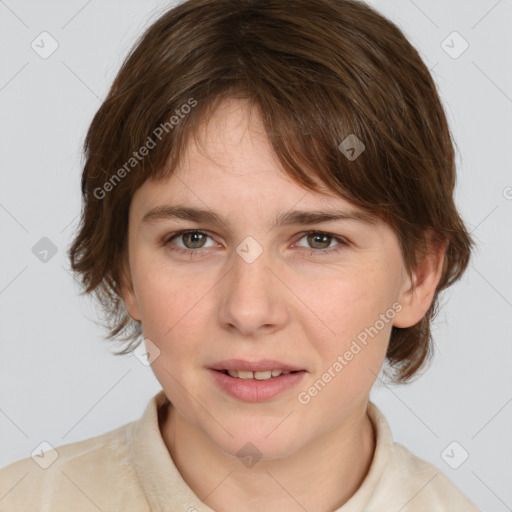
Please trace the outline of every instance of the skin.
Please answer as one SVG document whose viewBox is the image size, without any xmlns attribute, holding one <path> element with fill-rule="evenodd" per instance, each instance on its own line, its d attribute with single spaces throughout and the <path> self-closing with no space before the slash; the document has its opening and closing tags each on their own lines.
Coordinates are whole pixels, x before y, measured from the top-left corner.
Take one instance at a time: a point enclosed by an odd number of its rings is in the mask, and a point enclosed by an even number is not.
<svg viewBox="0 0 512 512">
<path fill-rule="evenodd" d="M 326 189 L 322 194 L 303 189 L 285 174 L 271 148 L 257 110 L 250 110 L 246 101 L 227 99 L 198 131 L 198 143 L 191 139 L 184 159 L 173 175 L 159 182 L 148 180 L 134 194 L 129 213 L 128 261 L 122 295 L 131 317 L 142 322 L 144 335 L 161 350 L 151 367 L 173 405 L 161 429 L 167 448 L 187 484 L 214 511 L 301 510 L 331 511 L 344 504 L 359 488 L 370 466 L 375 448 L 373 427 L 366 413 L 370 390 L 384 361 L 392 326 L 407 327 L 419 322 L 429 308 L 441 274 L 444 250 L 433 251 L 414 272 L 415 289 L 411 291 L 412 281 L 405 268 L 397 237 L 389 226 L 379 219 L 373 226 L 350 220 L 270 228 L 276 215 L 293 209 L 310 210 L 331 208 L 355 211 L 357 207 Z M 279 360 L 308 370 L 299 385 L 259 404 L 231 398 L 217 387 L 207 368 L 216 362 L 230 358 Z M 376 322 L 395 302 L 403 308 L 306 406 L 297 401 L 298 392 L 308 389 L 346 351 L 359 333 Z M 225 217 L 226 224 L 197 223 L 187 220 L 165 219 L 143 224 L 143 215 L 156 206 L 179 204 L 212 210 Z M 249 264 L 234 250 L 249 235 L 264 249 L 261 255 Z M 248 468 L 236 454 L 249 441 L 262 453 L 260 461 Z M 179 230 L 199 230 L 208 237 L 178 237 L 166 243 L 170 235 Z M 313 230 L 333 235 L 325 241 L 303 234 Z M 336 236 L 349 243 L 342 246 Z M 184 255 L 172 249 L 188 250 Z"/>
</svg>

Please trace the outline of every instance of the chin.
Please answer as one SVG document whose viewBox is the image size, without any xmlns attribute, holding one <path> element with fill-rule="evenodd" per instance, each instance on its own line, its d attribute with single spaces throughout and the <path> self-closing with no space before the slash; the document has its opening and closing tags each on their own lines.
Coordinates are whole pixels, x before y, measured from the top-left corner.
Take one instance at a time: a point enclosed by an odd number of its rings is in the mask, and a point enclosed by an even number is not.
<svg viewBox="0 0 512 512">
<path fill-rule="evenodd" d="M 293 446 L 284 444 L 282 439 L 275 439 L 271 441 L 263 435 L 260 439 L 254 438 L 251 440 L 247 438 L 230 441 L 227 445 L 220 445 L 221 449 L 231 456 L 237 458 L 242 463 L 248 467 L 250 467 L 258 462 L 275 460 L 285 458 L 293 454 L 297 449 Z"/>
<path fill-rule="evenodd" d="M 269 460 L 280 459 L 288 456 L 294 453 L 298 448 L 296 444 L 297 437 L 300 433 L 285 428 L 272 418 L 272 421 L 264 422 L 260 426 L 256 425 L 254 420 L 242 421 L 236 424 L 230 424 L 228 430 L 233 436 L 232 438 L 224 432 L 220 433 L 217 431 L 211 439 L 221 450 L 232 456 L 240 459 Z M 271 423 L 271 427 L 266 426 Z"/>
</svg>

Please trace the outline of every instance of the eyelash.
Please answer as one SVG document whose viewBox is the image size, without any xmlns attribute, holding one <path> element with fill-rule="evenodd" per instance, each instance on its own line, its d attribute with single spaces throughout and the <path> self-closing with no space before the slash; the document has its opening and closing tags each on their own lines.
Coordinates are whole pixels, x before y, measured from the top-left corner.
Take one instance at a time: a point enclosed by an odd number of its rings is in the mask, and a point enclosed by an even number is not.
<svg viewBox="0 0 512 512">
<path fill-rule="evenodd" d="M 340 244 L 332 248 L 322 249 L 307 249 L 309 256 L 317 257 L 325 254 L 329 255 L 338 252 L 350 244 L 346 239 L 337 236 L 328 232 L 316 231 L 312 231 L 304 232 L 300 238 L 298 239 L 296 243 L 306 237 L 313 234 L 318 235 L 325 235 L 333 240 L 337 241 Z M 174 239 L 187 234 L 197 233 L 212 238 L 206 232 L 195 230 L 184 230 L 182 231 L 174 232 L 165 237 L 163 241 L 163 245 L 166 246 Z M 185 254 L 193 257 L 196 255 L 202 253 L 201 248 L 195 249 L 186 249 L 176 246 L 169 249 L 180 254 Z"/>
</svg>

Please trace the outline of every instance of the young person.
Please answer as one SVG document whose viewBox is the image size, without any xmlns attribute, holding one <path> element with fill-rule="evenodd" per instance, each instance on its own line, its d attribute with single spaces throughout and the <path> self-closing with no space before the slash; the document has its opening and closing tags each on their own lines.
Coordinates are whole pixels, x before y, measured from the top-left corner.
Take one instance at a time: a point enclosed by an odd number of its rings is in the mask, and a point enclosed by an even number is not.
<svg viewBox="0 0 512 512">
<path fill-rule="evenodd" d="M 27 458 L 0 470 L 0 510 L 205 511 L 447 511 L 472 512 L 478 510 L 441 471 L 393 441 L 385 418 L 368 397 L 381 368 L 397 382 L 407 382 L 425 365 L 431 352 L 431 326 L 440 292 L 456 282 L 467 268 L 473 243 L 454 205 L 454 152 L 446 118 L 431 76 L 416 51 L 396 26 L 365 4 L 351 0 L 187 0 L 166 13 L 148 29 L 124 63 L 87 133 L 82 188 L 84 205 L 80 229 L 68 254 L 88 293 L 95 293 L 109 316 L 109 336 L 126 342 L 122 354 L 145 342 L 146 357 L 162 387 L 140 419 L 105 434 L 57 448 L 59 457 L 45 470 Z"/>
</svg>

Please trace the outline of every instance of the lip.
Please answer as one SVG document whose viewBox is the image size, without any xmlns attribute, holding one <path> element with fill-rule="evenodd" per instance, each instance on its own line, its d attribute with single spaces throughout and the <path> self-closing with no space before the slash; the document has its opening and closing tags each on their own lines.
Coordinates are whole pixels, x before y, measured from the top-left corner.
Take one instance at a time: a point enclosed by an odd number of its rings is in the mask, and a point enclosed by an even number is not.
<svg viewBox="0 0 512 512">
<path fill-rule="evenodd" d="M 272 360 L 268 359 L 255 361 L 250 361 L 239 359 L 231 359 L 217 362 L 208 368 L 219 371 L 226 370 L 240 370 L 257 372 L 258 371 L 267 371 L 275 369 L 279 369 L 285 371 L 306 371 L 305 369 L 297 366 L 293 366 L 276 360 Z"/>
<path fill-rule="evenodd" d="M 297 385 L 307 373 L 305 370 L 288 370 L 296 372 L 264 380 L 234 378 L 222 372 L 222 369 L 236 369 L 234 368 L 224 368 L 220 369 L 208 369 L 218 387 L 224 392 L 232 397 L 249 402 L 262 402 L 271 399 L 281 393 Z M 275 369 L 285 369 L 278 365 L 271 368 Z M 244 369 L 239 366 L 238 369 Z M 266 370 L 270 369 L 269 366 Z"/>
</svg>

